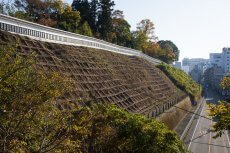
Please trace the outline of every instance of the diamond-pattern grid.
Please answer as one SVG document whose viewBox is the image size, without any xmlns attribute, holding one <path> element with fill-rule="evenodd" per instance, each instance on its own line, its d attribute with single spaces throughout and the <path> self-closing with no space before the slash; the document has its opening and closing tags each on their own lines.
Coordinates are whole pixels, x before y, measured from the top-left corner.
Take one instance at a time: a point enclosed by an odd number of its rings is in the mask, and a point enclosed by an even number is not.
<svg viewBox="0 0 230 153">
<path fill-rule="evenodd" d="M 90 99 L 91 101 L 107 103 L 114 103 L 120 107 L 131 113 L 147 115 L 152 112 L 155 107 L 170 102 L 179 94 L 184 96 L 184 92 L 176 90 L 176 88 L 172 82 L 158 69 L 152 64 L 140 58 L 128 56 L 91 48 L 72 46 L 43 42 L 20 36 L 4 32 L 0 32 L 0 43 L 3 44 L 18 41 L 18 50 L 23 54 L 27 54 L 33 52 L 37 52 L 37 57 L 38 65 L 45 70 L 60 72 L 65 77 L 71 77 L 74 81 L 75 89 L 74 87 L 74 92 L 70 93 L 63 98 L 69 101 L 76 101 L 76 99 Z"/>
</svg>

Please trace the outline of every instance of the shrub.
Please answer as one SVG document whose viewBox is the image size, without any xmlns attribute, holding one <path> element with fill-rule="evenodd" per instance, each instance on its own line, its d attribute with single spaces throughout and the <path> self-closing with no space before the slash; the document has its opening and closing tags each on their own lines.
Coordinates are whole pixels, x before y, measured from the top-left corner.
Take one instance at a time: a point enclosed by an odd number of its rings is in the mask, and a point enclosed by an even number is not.
<svg viewBox="0 0 230 153">
<path fill-rule="evenodd" d="M 190 98 L 195 101 L 197 101 L 201 95 L 202 89 L 199 84 L 196 83 L 191 77 L 181 70 L 173 67 L 165 63 L 161 63 L 160 65 L 157 65 L 158 68 L 164 72 L 177 87 L 189 94 Z"/>
</svg>

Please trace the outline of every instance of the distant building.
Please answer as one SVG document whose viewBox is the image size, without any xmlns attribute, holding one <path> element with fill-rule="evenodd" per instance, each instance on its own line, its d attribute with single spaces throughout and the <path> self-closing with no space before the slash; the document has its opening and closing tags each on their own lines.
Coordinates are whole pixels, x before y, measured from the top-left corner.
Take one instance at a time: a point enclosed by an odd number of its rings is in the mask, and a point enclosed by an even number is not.
<svg viewBox="0 0 230 153">
<path fill-rule="evenodd" d="M 206 70 L 204 74 L 204 80 L 205 84 L 209 84 L 211 87 L 220 91 L 220 82 L 224 76 L 224 72 L 222 68 L 216 65 L 214 65 L 214 66 Z"/>
<path fill-rule="evenodd" d="M 223 64 L 222 62 L 224 71 L 226 74 L 230 69 L 230 48 L 223 48 L 222 54 L 222 58 Z"/>
<path fill-rule="evenodd" d="M 176 62 L 172 65 L 175 67 L 179 69 L 181 69 L 181 64 L 183 63 L 179 62 Z"/>
<path fill-rule="evenodd" d="M 223 69 L 223 73 L 227 73 L 230 69 L 230 48 L 226 48 L 228 47 L 224 48 L 223 47 L 222 53 L 210 53 L 210 62 L 211 66 L 215 66 L 215 65 L 222 68 Z"/>
<path fill-rule="evenodd" d="M 182 66 L 189 66 L 189 72 L 191 72 L 195 67 L 196 65 L 200 66 L 198 65 L 204 65 L 210 61 L 208 59 L 198 58 L 194 58 L 188 59 L 190 58 L 184 58 L 182 61 Z"/>
<path fill-rule="evenodd" d="M 202 83 L 203 79 L 202 80 L 204 72 L 207 68 L 208 62 L 209 64 L 209 60 L 208 59 L 198 58 L 194 58 L 188 59 L 190 58 L 184 58 L 182 61 L 182 70 L 191 76 L 196 82 L 201 83 Z"/>
<path fill-rule="evenodd" d="M 222 59 L 222 53 L 210 53 L 209 58 L 210 56 L 210 62 L 211 66 L 216 66 L 214 65 L 221 67 L 222 67 L 223 62 Z"/>
<path fill-rule="evenodd" d="M 182 69 L 185 73 L 189 74 L 189 66 L 181 66 L 181 71 Z"/>
<path fill-rule="evenodd" d="M 184 58 L 182 61 L 182 66 L 189 66 L 189 58 Z"/>
<path fill-rule="evenodd" d="M 229 75 L 230 65 L 230 48 L 228 47 L 226 47 L 222 49 L 222 53 L 210 53 L 210 62 L 208 66 L 204 76 L 205 82 L 206 83 L 210 84 L 213 88 L 220 90 L 221 90 L 220 85 L 219 87 L 220 81 L 224 76 Z"/>
</svg>

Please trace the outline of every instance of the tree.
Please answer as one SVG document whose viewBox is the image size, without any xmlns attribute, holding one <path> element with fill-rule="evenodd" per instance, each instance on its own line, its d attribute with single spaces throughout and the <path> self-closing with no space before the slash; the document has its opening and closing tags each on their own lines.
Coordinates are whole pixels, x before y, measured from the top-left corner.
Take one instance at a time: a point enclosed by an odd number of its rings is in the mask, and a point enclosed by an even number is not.
<svg viewBox="0 0 230 153">
<path fill-rule="evenodd" d="M 152 42 L 156 41 L 157 37 L 155 36 L 154 31 L 155 28 L 153 22 L 148 19 L 144 19 L 146 20 L 141 20 L 137 25 L 137 30 L 133 32 L 133 48 L 145 52 L 148 47 L 149 46 L 150 46 Z M 151 47 L 150 47 L 148 48 L 153 48 Z"/>
<path fill-rule="evenodd" d="M 98 28 L 98 32 L 100 33 L 102 39 L 107 40 L 108 40 L 109 33 L 111 32 L 112 28 L 112 18 L 113 6 L 115 5 L 114 2 L 115 1 L 107 0 L 100 0 L 99 7 L 98 20 L 97 24 Z"/>
<path fill-rule="evenodd" d="M 57 26 L 57 28 L 67 31 L 77 33 L 79 33 L 79 29 L 78 29 L 80 25 L 80 18 L 81 20 L 80 13 L 77 11 L 73 11 L 71 7 L 69 6 L 67 6 L 62 14 L 61 13 L 60 21 L 58 21 Z"/>
<path fill-rule="evenodd" d="M 88 23 L 89 22 L 86 22 L 81 26 L 79 32 L 80 30 L 80 34 L 92 37 L 93 36 L 92 31 Z"/>
<path fill-rule="evenodd" d="M 81 135 L 84 133 L 88 135 L 83 137 L 80 141 L 85 143 L 84 147 L 81 151 L 90 153 L 93 152 L 98 153 L 105 152 L 118 153 L 122 152 L 153 153 L 159 153 L 161 152 L 168 153 L 172 152 L 177 153 L 185 153 L 186 151 L 184 148 L 182 142 L 178 138 L 175 132 L 168 130 L 166 126 L 159 122 L 153 119 L 148 119 L 143 116 L 131 114 L 120 109 L 113 105 L 100 104 L 96 104 L 89 107 L 85 107 L 81 110 L 75 111 L 73 119 L 73 124 L 78 126 L 79 120 L 82 120 L 82 118 L 86 118 L 89 121 L 85 122 L 84 130 L 79 131 L 79 129 L 76 133 L 73 129 L 72 133 L 73 137 Z"/>
<path fill-rule="evenodd" d="M 80 12 L 81 20 L 81 27 L 85 27 L 86 23 L 90 27 L 91 31 L 91 32 L 96 33 L 98 29 L 96 23 L 97 25 L 98 11 L 98 7 L 99 3 L 98 0 L 93 0 L 90 2 L 87 1 L 89 0 L 74 0 L 72 4 L 72 6 L 73 10 L 78 11 Z"/>
<path fill-rule="evenodd" d="M 178 61 L 179 59 L 179 49 L 177 47 L 172 41 L 168 40 L 164 41 L 165 40 L 162 40 L 157 42 L 160 46 L 161 48 L 167 50 L 169 53 L 170 51 L 172 55 L 172 52 L 175 56 L 175 58 L 171 61 Z"/>
<path fill-rule="evenodd" d="M 85 24 L 84 23 L 89 21 L 90 16 L 89 12 L 90 14 L 90 2 L 89 4 L 88 0 L 74 0 L 72 4 L 72 7 L 74 11 L 76 11 L 80 12 L 81 20 L 81 25 Z"/>
<path fill-rule="evenodd" d="M 14 3 L 14 7 L 15 11 L 9 15 L 16 17 L 17 17 L 31 21 L 48 26 L 55 27 L 60 17 L 60 14 L 62 14 L 66 6 L 67 5 L 63 3 L 62 0 L 15 0 Z"/>
<path fill-rule="evenodd" d="M 14 8 L 12 7 L 11 2 L 12 1 L 8 1 L 2 0 L 0 3 L 0 12 L 1 14 L 5 14 L 8 15 L 12 13 Z"/>
<path fill-rule="evenodd" d="M 123 12 L 119 10 L 117 10 L 113 12 L 112 17 L 112 32 L 110 32 L 114 35 L 110 35 L 110 37 L 109 38 L 112 43 L 115 43 L 122 46 L 131 47 L 132 33 L 131 35 L 130 27 L 131 27 L 127 21 L 124 18 Z"/>
<path fill-rule="evenodd" d="M 115 19 L 124 19 L 124 16 L 123 11 L 119 10 L 115 10 L 112 14 L 112 18 Z"/>
<path fill-rule="evenodd" d="M 217 122 L 215 123 L 213 127 L 213 131 L 216 132 L 215 138 L 220 136 L 226 131 L 230 130 L 230 103 L 225 101 L 220 101 L 218 105 L 210 104 L 209 105 L 209 115 L 213 118 L 215 118 Z M 224 77 L 220 84 L 220 86 L 224 89 L 228 89 L 230 86 L 230 77 Z"/>
<path fill-rule="evenodd" d="M 152 57 L 157 58 L 159 59 L 162 51 L 161 47 L 159 46 L 160 45 L 154 42 L 149 42 L 147 47 L 145 51 L 143 52 L 146 54 Z"/>
<path fill-rule="evenodd" d="M 90 3 L 90 8 L 89 15 L 90 17 L 88 22 L 93 32 L 94 33 L 98 32 L 97 22 L 98 20 L 98 14 L 99 4 L 98 0 L 92 0 Z"/>
<path fill-rule="evenodd" d="M 133 41 L 132 39 L 133 43 L 133 48 L 137 50 L 143 51 L 143 52 L 147 49 L 148 45 L 148 39 L 147 35 L 146 35 L 141 31 L 136 31 L 132 33 L 133 37 Z"/>
<path fill-rule="evenodd" d="M 146 35 L 147 36 L 149 41 L 156 41 L 157 37 L 155 35 L 154 29 L 155 30 L 154 24 L 151 20 L 147 19 L 143 19 L 145 20 L 141 20 L 137 25 L 137 31 L 139 31 Z"/>
<path fill-rule="evenodd" d="M 69 148 L 68 143 L 70 127 L 68 123 L 68 118 L 71 114 L 67 111 L 62 111 L 57 108 L 56 99 L 66 93 L 71 91 L 72 82 L 68 79 L 63 79 L 58 73 L 45 73 L 38 67 L 34 65 L 34 55 L 23 57 L 14 49 L 18 47 L 11 44 L 8 46 L 0 46 L 0 62 L 1 60 L 0 69 L 0 119 L 0 152 L 6 153 L 7 152 L 52 152 L 58 150 L 65 150 Z"/>
</svg>

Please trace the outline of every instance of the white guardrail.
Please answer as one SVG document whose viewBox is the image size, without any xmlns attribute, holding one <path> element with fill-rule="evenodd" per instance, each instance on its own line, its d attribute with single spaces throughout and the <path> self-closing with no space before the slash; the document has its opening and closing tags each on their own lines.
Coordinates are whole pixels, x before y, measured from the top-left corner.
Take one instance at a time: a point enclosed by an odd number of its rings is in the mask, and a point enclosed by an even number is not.
<svg viewBox="0 0 230 153">
<path fill-rule="evenodd" d="M 30 38 L 38 40 L 43 41 L 62 44 L 87 47 L 105 50 L 105 51 L 109 51 L 121 54 L 123 54 L 131 56 L 137 56 L 145 59 L 154 64 L 159 64 L 162 62 L 159 60 L 151 57 L 145 54 L 140 51 L 125 47 L 120 46 L 101 40 L 94 38 L 81 35 L 61 30 L 49 27 L 34 23 L 19 19 L 12 17 L 6 15 L 0 14 L 0 29 L 6 31 L 17 34 L 30 37 Z"/>
</svg>

